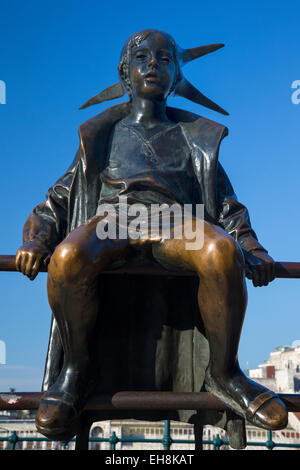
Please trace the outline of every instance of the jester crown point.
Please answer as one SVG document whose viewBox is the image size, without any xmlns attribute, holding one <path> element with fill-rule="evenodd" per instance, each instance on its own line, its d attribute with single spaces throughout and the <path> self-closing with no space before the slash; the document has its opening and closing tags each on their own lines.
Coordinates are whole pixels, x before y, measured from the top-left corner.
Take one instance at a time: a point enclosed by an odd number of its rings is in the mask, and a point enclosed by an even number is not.
<svg viewBox="0 0 300 470">
<path fill-rule="evenodd" d="M 205 96 L 195 87 L 181 74 L 180 78 L 177 82 L 173 94 L 179 96 L 183 97 L 191 101 L 201 105 L 207 108 L 225 115 L 228 115 L 229 113 Z M 181 68 L 191 61 L 213 52 L 225 46 L 219 43 L 217 44 L 211 44 L 188 49 L 182 49 L 180 46 L 176 45 L 176 51 L 179 62 Z M 108 87 L 91 98 L 78 109 L 84 109 L 90 106 L 115 99 L 121 98 L 123 96 L 127 93 L 126 89 L 121 80 L 115 84 Z"/>
</svg>

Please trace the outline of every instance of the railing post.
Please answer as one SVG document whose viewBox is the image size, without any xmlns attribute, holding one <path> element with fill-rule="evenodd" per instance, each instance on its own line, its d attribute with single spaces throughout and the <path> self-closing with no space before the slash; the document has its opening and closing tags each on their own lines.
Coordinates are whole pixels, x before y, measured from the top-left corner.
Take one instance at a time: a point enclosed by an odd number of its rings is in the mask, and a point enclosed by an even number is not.
<svg viewBox="0 0 300 470">
<path fill-rule="evenodd" d="M 164 450 L 170 450 L 170 448 L 172 443 L 172 439 L 170 433 L 170 420 L 165 420 L 164 427 L 164 431 L 163 442 Z"/>
<path fill-rule="evenodd" d="M 267 431 L 268 439 L 265 445 L 266 445 L 267 449 L 272 451 L 275 446 L 275 444 L 272 438 L 272 431 L 268 430 L 270 431 Z"/>
<path fill-rule="evenodd" d="M 114 431 L 113 430 L 111 437 L 110 435 L 109 441 L 111 445 L 111 450 L 116 450 L 116 445 L 119 441 L 119 439 Z"/>
<path fill-rule="evenodd" d="M 10 450 L 15 450 L 16 444 L 18 441 L 19 440 L 16 431 L 13 431 L 10 437 L 9 436 L 9 441 L 11 445 L 10 446 Z"/>
<path fill-rule="evenodd" d="M 223 444 L 223 440 L 220 437 L 218 433 L 213 440 L 214 450 L 220 450 L 221 445 Z"/>
</svg>

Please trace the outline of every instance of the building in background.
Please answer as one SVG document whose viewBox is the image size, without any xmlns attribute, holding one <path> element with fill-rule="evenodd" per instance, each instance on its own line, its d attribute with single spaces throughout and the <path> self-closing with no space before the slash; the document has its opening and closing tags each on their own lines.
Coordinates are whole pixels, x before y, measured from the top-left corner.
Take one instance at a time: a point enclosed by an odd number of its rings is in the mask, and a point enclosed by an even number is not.
<svg viewBox="0 0 300 470">
<path fill-rule="evenodd" d="M 275 351 L 271 352 L 270 356 L 263 364 L 259 365 L 257 369 L 250 369 L 248 372 L 249 377 L 259 382 L 274 391 L 281 393 L 300 393 L 300 341 L 295 341 L 292 346 L 284 346 L 276 348 Z"/>
</svg>

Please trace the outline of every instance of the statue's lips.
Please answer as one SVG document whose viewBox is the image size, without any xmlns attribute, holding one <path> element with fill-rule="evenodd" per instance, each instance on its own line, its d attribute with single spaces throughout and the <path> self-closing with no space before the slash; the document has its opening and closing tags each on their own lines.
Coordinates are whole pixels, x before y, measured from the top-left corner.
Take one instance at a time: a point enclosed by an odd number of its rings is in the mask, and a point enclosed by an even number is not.
<svg viewBox="0 0 300 470">
<path fill-rule="evenodd" d="M 160 79 L 159 75 L 158 75 L 154 73 L 149 73 L 144 76 L 145 81 L 152 83 L 157 83 L 161 80 Z"/>
</svg>

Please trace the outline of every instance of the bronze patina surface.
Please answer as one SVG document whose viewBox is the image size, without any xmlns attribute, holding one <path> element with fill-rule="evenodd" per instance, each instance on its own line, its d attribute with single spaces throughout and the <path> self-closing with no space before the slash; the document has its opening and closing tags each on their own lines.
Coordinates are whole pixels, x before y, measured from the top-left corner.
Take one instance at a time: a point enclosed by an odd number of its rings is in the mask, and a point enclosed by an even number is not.
<svg viewBox="0 0 300 470">
<path fill-rule="evenodd" d="M 202 94 L 186 80 L 182 73 L 182 67 L 185 63 L 221 47 L 217 45 L 182 50 L 168 34 L 153 29 L 133 34 L 124 45 L 119 66 L 120 82 L 92 98 L 84 106 L 119 97 L 128 92 L 129 101 L 111 108 L 84 123 L 79 129 L 80 146 L 75 158 L 68 170 L 47 193 L 47 200 L 34 209 L 24 226 L 24 243 L 16 255 L 16 268 L 32 280 L 48 261 L 48 298 L 54 316 L 44 381 L 44 393 L 38 410 L 37 425 L 39 431 L 52 438 L 65 440 L 77 433 L 79 418 L 86 404 L 95 391 L 112 393 L 124 390 L 195 392 L 205 389 L 213 394 L 237 416 L 265 429 L 281 429 L 287 425 L 287 408 L 277 395 L 246 377 L 239 367 L 238 348 L 247 302 L 245 275 L 253 281 L 254 286 L 268 285 L 275 277 L 275 262 L 258 240 L 251 226 L 247 208 L 238 201 L 231 184 L 218 158 L 220 143 L 227 134 L 227 127 L 185 111 L 167 107 L 167 97 L 174 93 L 222 113 L 226 112 Z M 98 239 L 96 228 L 103 216 L 98 214 L 101 204 L 109 203 L 116 207 L 119 196 L 126 196 L 129 204 L 142 203 L 147 207 L 155 203 L 189 205 L 204 204 L 204 243 L 200 249 L 186 250 L 191 234 L 186 232 L 182 239 L 147 236 L 143 239 Z M 141 267 L 150 263 L 161 266 L 171 273 L 164 281 L 150 276 L 129 278 L 105 277 L 104 271 L 114 266 L 137 264 Z M 219 415 L 202 417 L 191 412 L 171 417 L 226 426 L 226 419 Z M 191 279 L 171 276 L 172 270 L 195 273 Z M 191 232 L 198 221 L 194 215 Z M 120 354 L 117 359 L 113 351 L 116 347 Z"/>
</svg>

